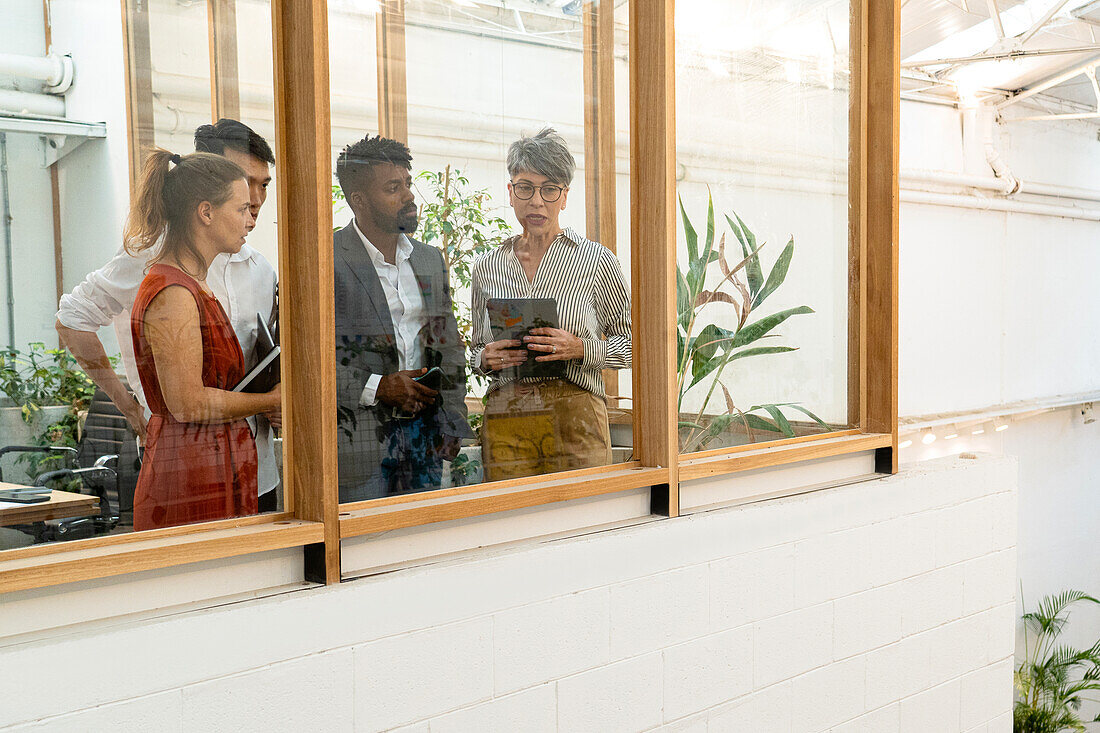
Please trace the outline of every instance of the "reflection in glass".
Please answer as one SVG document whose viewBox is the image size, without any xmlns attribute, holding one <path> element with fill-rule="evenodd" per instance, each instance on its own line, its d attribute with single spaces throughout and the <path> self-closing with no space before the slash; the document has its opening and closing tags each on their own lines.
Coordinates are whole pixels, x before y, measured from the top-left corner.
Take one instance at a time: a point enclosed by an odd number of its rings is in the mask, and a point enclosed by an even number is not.
<svg viewBox="0 0 1100 733">
<path fill-rule="evenodd" d="M 387 458 L 404 442 L 422 458 L 435 455 L 434 443 L 422 434 L 410 438 L 400 422 L 422 413 L 402 406 L 361 406 L 367 375 L 410 371 L 416 359 L 382 354 L 392 347 L 386 338 L 371 338 L 373 326 L 362 319 L 390 317 L 395 346 L 406 306 L 377 308 L 369 302 L 367 317 L 354 309 L 344 314 L 342 280 L 366 269 L 361 261 L 341 271 L 341 242 L 336 242 L 337 268 L 337 366 L 364 372 L 338 384 L 341 501 L 476 484 L 513 475 L 542 475 L 574 466 L 563 460 L 594 431 L 600 445 L 598 459 L 578 458 L 582 466 L 630 460 L 631 450 L 630 375 L 604 382 L 597 366 L 587 372 L 601 386 L 586 389 L 558 376 L 559 396 L 550 384 L 523 383 L 537 393 L 533 401 L 526 392 L 510 402 L 496 402 L 520 384 L 503 385 L 498 373 L 469 362 L 470 352 L 495 339 L 480 340 L 476 332 L 488 314 L 488 300 L 510 291 L 484 289 L 485 308 L 473 303 L 477 262 L 509 248 L 515 232 L 524 226 L 506 206 L 515 202 L 570 203 L 561 214 L 560 229 L 587 243 L 582 233 L 610 244 L 599 264 L 621 271 L 629 265 L 627 176 L 616 176 L 613 105 L 622 102 L 621 121 L 626 122 L 625 95 L 616 95 L 614 83 L 588 91 L 597 55 L 605 81 L 627 80 L 625 27 L 609 35 L 611 42 L 596 44 L 584 28 L 591 5 L 534 6 L 528 3 L 459 6 L 446 0 L 383 0 L 378 5 L 334 0 L 329 3 L 333 161 L 338 177 L 343 147 L 375 129 L 411 148 L 411 195 L 418 212 L 415 231 L 407 232 L 414 261 L 421 242 L 441 254 L 449 291 L 449 313 L 440 316 L 448 326 L 452 318 L 463 353 L 465 393 L 450 403 L 445 389 L 442 405 L 448 414 L 464 415 L 468 427 L 452 460 L 444 449 L 441 471 L 416 469 L 423 481 L 386 469 Z M 549 123 L 560 131 L 572 155 L 584 154 L 584 168 L 570 181 L 513 180 L 505 164 L 509 146 L 522 135 L 532 135 Z M 334 227 L 355 258 L 365 248 L 351 224 L 362 221 L 341 181 L 333 189 Z M 487 458 L 495 441 L 500 456 L 526 451 L 538 458 L 527 467 L 506 472 Z M 539 422 L 547 402 L 555 402 L 560 412 L 581 419 L 587 410 L 603 418 Z M 366 253 L 381 281 L 377 293 L 386 294 L 384 273 L 391 264 L 373 236 L 364 237 L 382 257 L 380 266 Z M 433 281 L 430 290 L 421 290 L 424 310 L 432 310 L 438 295 Z M 595 315 L 574 333 L 603 335 Z M 364 37 L 377 39 L 377 54 L 359 53 Z M 585 270 L 576 275 L 578 292 L 596 276 Z M 604 21 L 613 25 L 616 7 L 602 3 Z M 351 278 L 346 293 L 366 286 Z M 522 184 L 514 201 L 508 184 Z M 625 21 L 629 5 L 620 3 L 619 14 Z M 516 436 L 515 446 L 506 446 L 504 436 Z M 607 413 L 612 413 L 610 453 Z M 399 274 L 396 291 L 405 299 Z"/>
<path fill-rule="evenodd" d="M 476 261 L 472 271 L 473 325 L 470 365 L 490 378 L 486 403 L 482 449 L 487 480 L 498 480 L 611 464 L 611 442 L 603 370 L 629 368 L 631 360 L 630 296 L 618 261 L 608 249 L 559 224 L 576 166 L 563 138 L 548 127 L 534 136 L 521 138 L 510 146 L 507 160 L 511 204 L 522 231 Z"/>
<path fill-rule="evenodd" d="M 474 437 L 467 422 L 465 357 L 452 304 L 449 278 L 441 251 L 412 238 L 418 223 L 418 211 L 412 188 L 412 156 L 405 144 L 386 138 L 369 136 L 347 147 L 338 158 L 336 172 L 343 200 L 354 215 L 351 222 L 334 233 L 338 451 L 340 501 L 354 501 L 439 488 L 442 484 L 443 463 L 457 458 L 462 439 Z"/>
<path fill-rule="evenodd" d="M 161 149 L 146 160 L 128 222 L 125 248 L 61 299 L 56 325 L 60 338 L 145 444 L 132 500 L 133 528 L 138 530 L 276 510 L 280 478 L 273 445 L 273 428 L 279 425 L 279 391 L 270 382 L 254 381 L 247 389 L 267 394 L 229 392 L 271 351 L 263 336 L 277 330 L 276 275 L 268 260 L 244 243 L 266 198 L 273 155 L 267 141 L 239 121 L 225 120 L 196 129 L 193 144 L 202 153 L 182 156 Z M 123 348 L 121 360 L 133 396 L 116 374 L 95 331 L 112 324 Z"/>
<path fill-rule="evenodd" d="M 0 306 L 12 325 L 0 370 L 5 393 L 18 416 L 0 430 L 0 452 L 0 479 L 25 489 L 52 488 L 47 508 L 0 503 L 0 549 L 278 509 L 280 469 L 276 459 L 277 399 L 228 393 L 237 374 L 251 370 L 266 349 L 259 343 L 265 329 L 277 336 L 274 204 L 265 203 L 274 161 L 268 141 L 273 133 L 270 8 L 261 0 L 220 3 L 157 1 L 123 3 L 124 17 L 104 15 L 96 3 L 53 4 L 47 14 L 29 11 L 14 17 L 12 52 L 45 55 L 44 38 L 71 55 L 77 70 L 68 89 L 51 90 L 30 79 L 13 80 L 16 86 L 44 97 L 56 93 L 66 124 L 76 122 L 62 147 L 34 127 L 55 128 L 59 121 L 26 115 L 19 134 L 0 134 L 0 155 L 7 154 L 7 179 L 0 181 L 13 220 L 9 245 L 19 277 L 8 283 L 10 307 Z M 180 156 L 180 163 L 159 164 L 166 191 L 186 172 L 192 149 L 215 156 L 215 165 L 233 173 L 232 196 L 207 181 L 201 186 L 215 211 L 224 213 L 232 198 L 242 213 L 213 217 L 200 229 L 179 226 L 160 237 L 155 225 L 145 228 L 140 247 L 123 250 L 123 223 L 144 162 L 154 144 Z M 178 283 L 137 301 L 144 280 L 155 276 Z M 174 365 L 195 355 L 219 359 L 206 373 Z M 165 241 L 185 241 L 183 261 L 168 262 Z M 181 206 L 177 191 L 152 207 L 132 201 L 142 211 Z M 162 305 L 183 293 L 188 323 L 174 322 L 180 311 Z M 125 75 L 111 61 L 124 46 L 127 51 Z M 222 252 L 195 260 L 185 250 L 209 253 L 218 241 Z M 132 325 L 142 331 L 136 359 Z M 130 317 L 138 304 L 145 309 L 135 325 Z M 247 229 L 247 244 L 240 243 L 240 225 Z M 242 413 L 241 400 L 259 404 Z M 253 230 L 262 208 L 269 215 Z"/>
<path fill-rule="evenodd" d="M 680 208 L 677 303 L 680 448 L 688 452 L 816 434 L 848 424 L 848 214 L 847 210 L 848 114 L 848 0 L 785 0 L 767 4 L 702 0 L 677 4 L 677 155 L 681 177 L 677 184 Z"/>
</svg>

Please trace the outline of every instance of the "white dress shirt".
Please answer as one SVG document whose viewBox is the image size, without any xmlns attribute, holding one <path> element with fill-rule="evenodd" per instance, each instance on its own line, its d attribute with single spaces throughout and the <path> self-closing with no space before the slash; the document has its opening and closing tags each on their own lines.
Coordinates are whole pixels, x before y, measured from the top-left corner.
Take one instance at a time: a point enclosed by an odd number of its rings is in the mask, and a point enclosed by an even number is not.
<svg viewBox="0 0 1100 733">
<path fill-rule="evenodd" d="M 412 245 L 404 234 L 399 234 L 395 264 L 389 264 L 381 253 L 361 231 L 353 219 L 352 223 L 355 231 L 359 236 L 376 270 L 387 301 L 394 329 L 399 362 L 399 370 L 421 369 L 424 355 L 419 345 L 418 335 L 427 322 L 421 291 L 411 264 Z M 366 408 L 377 403 L 377 389 L 383 375 L 371 374 L 368 378 L 360 398 L 360 404 Z"/>
<path fill-rule="evenodd" d="M 130 319 L 130 312 L 153 252 L 147 250 L 133 257 L 121 247 L 112 260 L 86 277 L 73 291 L 61 297 L 57 319 L 62 325 L 75 330 L 93 332 L 112 324 L 119 342 L 123 368 L 130 386 L 149 416 L 149 412 L 134 358 Z M 259 252 L 246 245 L 235 255 L 220 254 L 213 260 L 205 281 L 226 312 L 244 354 L 246 369 L 254 365 L 254 350 L 258 336 L 257 313 L 270 325 L 274 312 L 277 275 L 270 264 Z M 265 494 L 279 484 L 278 467 L 275 460 L 272 429 L 265 419 L 248 418 L 255 435 L 259 462 L 258 481 L 259 494 Z"/>
</svg>

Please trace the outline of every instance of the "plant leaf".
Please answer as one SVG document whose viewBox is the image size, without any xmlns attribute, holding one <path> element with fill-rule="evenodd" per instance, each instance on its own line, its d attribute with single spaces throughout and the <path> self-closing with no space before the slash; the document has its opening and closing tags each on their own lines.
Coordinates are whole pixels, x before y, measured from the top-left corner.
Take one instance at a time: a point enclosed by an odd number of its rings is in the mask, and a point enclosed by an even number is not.
<svg viewBox="0 0 1100 733">
<path fill-rule="evenodd" d="M 793 315 L 814 313 L 812 309 L 807 306 L 801 306 L 780 311 L 764 317 L 757 321 L 738 330 L 733 345 L 737 347 L 749 344 L 759 339 Z"/>
<path fill-rule="evenodd" d="M 779 433 L 781 430 L 776 424 L 760 416 L 749 413 L 745 413 L 745 419 L 749 426 L 756 429 Z"/>
<path fill-rule="evenodd" d="M 704 291 L 699 292 L 695 299 L 694 307 L 698 308 L 709 303 L 718 302 L 728 303 L 737 306 L 738 304 L 731 295 L 721 291 Z M 738 307 L 738 315 L 740 310 Z"/>
<path fill-rule="evenodd" d="M 698 244 L 698 236 L 689 219 L 683 204 L 682 198 L 679 198 L 679 203 L 689 259 L 689 263 L 693 263 L 699 259 Z"/>
<path fill-rule="evenodd" d="M 724 277 L 729 277 L 730 273 L 730 269 L 727 262 L 725 252 L 725 232 L 720 236 L 718 252 L 718 260 L 720 268 Z"/>
<path fill-rule="evenodd" d="M 760 290 L 764 281 L 762 270 L 759 259 L 755 235 L 747 227 L 735 211 L 734 216 L 737 220 L 738 226 L 726 214 L 726 220 L 741 244 L 744 257 L 751 258 L 746 267 L 746 272 L 749 288 L 754 298 Z"/>
<path fill-rule="evenodd" d="M 755 347 L 738 351 L 729 357 L 728 361 L 755 356 L 782 353 L 798 350 L 798 347 L 777 346 L 775 347 Z"/>
<path fill-rule="evenodd" d="M 773 292 L 782 284 L 787 274 L 794 253 L 794 241 L 792 237 L 780 255 L 768 276 L 767 281 L 761 290 L 753 300 L 753 308 L 757 307 Z"/>
<path fill-rule="evenodd" d="M 769 413 L 785 436 L 791 438 L 795 437 L 794 431 L 788 420 L 777 405 L 763 405 L 762 408 Z"/>
<path fill-rule="evenodd" d="M 692 343 L 691 348 L 708 359 L 712 358 L 719 347 L 723 347 L 728 352 L 729 345 L 733 340 L 734 336 L 733 332 L 713 324 L 707 324 L 699 333 Z"/>
<path fill-rule="evenodd" d="M 687 282 L 682 272 L 677 267 L 677 307 L 678 321 L 681 327 L 686 330 L 690 321 L 692 313 L 692 301 Z"/>
<path fill-rule="evenodd" d="M 724 383 L 719 382 L 719 386 L 721 387 L 727 406 L 727 414 L 732 414 L 735 412 L 739 412 L 733 402 L 730 394 Z"/>
<path fill-rule="evenodd" d="M 706 236 L 702 259 L 705 264 L 711 261 L 711 255 L 713 252 L 715 228 L 713 199 L 708 187 L 708 210 Z"/>
<path fill-rule="evenodd" d="M 825 430 L 828 431 L 832 430 L 833 428 L 814 413 L 808 409 L 796 403 L 789 403 L 788 406 L 801 412 L 813 420 Z"/>
</svg>

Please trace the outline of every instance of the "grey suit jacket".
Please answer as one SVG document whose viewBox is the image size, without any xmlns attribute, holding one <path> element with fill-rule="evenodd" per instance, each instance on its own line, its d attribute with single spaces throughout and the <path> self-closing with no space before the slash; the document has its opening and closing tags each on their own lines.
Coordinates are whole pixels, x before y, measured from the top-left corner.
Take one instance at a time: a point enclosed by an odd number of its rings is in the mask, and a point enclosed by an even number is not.
<svg viewBox="0 0 1100 733">
<path fill-rule="evenodd" d="M 376 476 L 384 453 L 381 426 L 393 417 L 392 409 L 380 403 L 370 408 L 358 404 L 369 374 L 387 375 L 399 369 L 393 321 L 376 269 L 351 223 L 334 233 L 334 293 L 335 301 L 339 484 L 342 500 L 364 498 L 363 489 Z M 475 437 L 467 422 L 465 352 L 453 313 L 449 280 L 440 251 L 409 237 L 413 247 L 410 261 L 421 291 L 429 321 L 419 335 L 419 345 L 424 351 L 425 367 L 439 366 L 445 374 L 441 407 L 433 413 L 433 428 L 453 438 Z"/>
</svg>

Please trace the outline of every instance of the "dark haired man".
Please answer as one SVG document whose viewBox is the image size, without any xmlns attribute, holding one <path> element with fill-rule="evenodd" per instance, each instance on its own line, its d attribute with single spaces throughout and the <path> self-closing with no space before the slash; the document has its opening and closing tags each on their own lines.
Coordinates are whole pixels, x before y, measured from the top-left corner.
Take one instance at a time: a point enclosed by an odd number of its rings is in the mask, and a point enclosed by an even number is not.
<svg viewBox="0 0 1100 733">
<path fill-rule="evenodd" d="M 405 144 L 385 138 L 369 136 L 345 148 L 338 158 L 336 176 L 354 217 L 349 224 L 334 234 L 335 292 L 339 441 L 338 459 L 341 502 L 440 488 L 443 462 L 457 456 L 461 439 L 473 435 L 466 421 L 464 349 L 452 310 L 449 279 L 440 251 L 411 238 L 419 219 L 412 189 L 411 154 Z M 437 366 L 442 373 L 432 388 L 416 380 Z"/>
<path fill-rule="evenodd" d="M 55 320 L 59 338 L 90 377 L 118 407 L 141 440 L 145 437 L 147 408 L 134 360 L 129 313 L 154 251 L 131 257 L 122 247 L 108 263 L 90 274 L 70 293 L 62 296 Z M 276 319 L 276 272 L 264 257 L 246 244 L 236 255 L 218 255 L 207 273 L 206 283 L 225 309 L 241 346 L 248 369 L 256 362 L 254 351 L 258 335 L 257 314 L 272 326 Z M 222 119 L 215 124 L 200 126 L 195 133 L 195 150 L 222 155 L 238 164 L 246 173 L 250 191 L 250 207 L 254 220 L 265 200 L 275 158 L 266 140 L 238 120 Z M 250 419 L 256 439 L 259 464 L 258 486 L 260 511 L 271 511 L 277 508 L 279 475 L 273 448 L 271 425 L 265 418 Z M 121 361 L 133 395 L 127 389 L 112 368 L 97 333 L 98 329 L 113 324 L 121 352 Z M 270 415 L 271 420 L 278 423 L 279 415 Z"/>
</svg>

